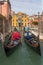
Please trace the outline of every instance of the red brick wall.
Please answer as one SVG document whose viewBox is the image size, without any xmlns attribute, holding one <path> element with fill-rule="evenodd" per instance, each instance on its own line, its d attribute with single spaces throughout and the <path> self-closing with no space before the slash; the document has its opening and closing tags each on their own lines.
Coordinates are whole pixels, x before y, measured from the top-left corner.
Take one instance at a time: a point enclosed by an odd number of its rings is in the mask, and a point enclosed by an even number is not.
<svg viewBox="0 0 43 65">
<path fill-rule="evenodd" d="M 6 17 L 9 18 L 9 16 L 11 12 L 10 7 L 8 2 L 4 2 L 4 4 L 1 4 L 0 7 L 0 14 L 1 14 Z"/>
<path fill-rule="evenodd" d="M 8 11 L 7 13 L 8 7 L 7 2 L 3 4 L 2 7 L 2 15 L 6 17 L 7 17 Z"/>
</svg>

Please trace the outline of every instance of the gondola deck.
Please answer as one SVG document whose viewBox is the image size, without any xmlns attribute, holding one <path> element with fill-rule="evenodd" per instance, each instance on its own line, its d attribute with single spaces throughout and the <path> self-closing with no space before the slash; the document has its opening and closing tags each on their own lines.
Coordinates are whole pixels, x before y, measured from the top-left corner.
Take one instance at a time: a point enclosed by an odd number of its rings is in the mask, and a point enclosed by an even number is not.
<svg viewBox="0 0 43 65">
<path fill-rule="evenodd" d="M 28 46 L 29 44 L 29 48 L 30 47 L 41 56 L 40 44 L 38 37 L 36 37 L 33 33 L 32 35 L 34 39 L 34 41 L 32 39 L 32 42 L 29 38 L 28 41 L 25 37 L 24 35 L 24 41 Z M 37 41 L 35 46 L 34 42 L 35 41 Z M 37 39 L 38 40 L 36 40 L 36 39 Z M 34 45 L 33 46 L 33 44 L 34 44 Z"/>
<path fill-rule="evenodd" d="M 36 46 L 38 47 L 34 47 L 30 44 L 31 43 L 27 41 L 29 40 L 24 39 L 25 43 L 37 53 L 41 56 L 41 54 L 40 45 Z"/>
<path fill-rule="evenodd" d="M 10 47 L 9 47 L 6 45 L 4 45 L 4 49 L 7 56 L 8 56 L 16 49 L 14 48 L 18 48 L 16 47 L 22 43 L 20 42 L 17 43 L 19 44 L 14 45 Z"/>
</svg>

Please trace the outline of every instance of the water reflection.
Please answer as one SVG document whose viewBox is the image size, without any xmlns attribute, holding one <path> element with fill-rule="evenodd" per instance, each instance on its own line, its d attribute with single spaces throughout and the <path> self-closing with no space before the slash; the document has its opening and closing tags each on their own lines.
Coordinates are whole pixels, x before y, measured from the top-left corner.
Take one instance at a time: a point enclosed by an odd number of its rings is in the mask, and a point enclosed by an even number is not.
<svg viewBox="0 0 43 65">
<path fill-rule="evenodd" d="M 31 51 L 29 51 L 29 47 L 27 45 L 27 49 L 29 54 L 30 61 L 32 64 L 33 65 L 43 65 L 43 56 L 40 56 L 36 53 L 30 48 Z"/>
<path fill-rule="evenodd" d="M 21 46 L 18 47 L 18 49 L 16 49 L 14 53 L 9 57 L 6 57 L 6 56 L 0 47 L 0 53 L 1 51 L 0 56 L 0 65 L 4 65 L 2 64 L 6 65 L 10 65 L 8 64 L 12 65 L 16 64 L 14 65 L 43 65 L 43 56 L 40 56 L 35 52 L 27 45 L 23 42 Z"/>
</svg>

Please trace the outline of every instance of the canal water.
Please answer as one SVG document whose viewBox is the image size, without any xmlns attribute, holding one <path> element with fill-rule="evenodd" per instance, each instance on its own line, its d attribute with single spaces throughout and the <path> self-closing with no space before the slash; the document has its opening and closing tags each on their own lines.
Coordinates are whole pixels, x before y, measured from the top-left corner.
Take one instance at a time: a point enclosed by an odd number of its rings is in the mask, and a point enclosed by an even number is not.
<svg viewBox="0 0 43 65">
<path fill-rule="evenodd" d="M 0 65 L 43 65 L 43 56 L 40 56 L 35 52 L 28 46 L 23 42 L 22 41 L 22 45 L 21 45 L 15 49 L 15 50 L 8 58 L 4 52 L 4 49 L 3 51 L 2 47 L 0 43 Z"/>
</svg>

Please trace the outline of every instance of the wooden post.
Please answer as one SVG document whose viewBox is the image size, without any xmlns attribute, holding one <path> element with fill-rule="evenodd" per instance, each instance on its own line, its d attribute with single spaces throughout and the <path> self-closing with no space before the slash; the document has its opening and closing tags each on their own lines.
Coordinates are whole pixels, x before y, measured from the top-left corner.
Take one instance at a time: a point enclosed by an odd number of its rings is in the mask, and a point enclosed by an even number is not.
<svg viewBox="0 0 43 65">
<path fill-rule="evenodd" d="M 4 23 L 5 20 L 3 18 L 3 42 L 5 39 L 5 21 Z"/>
<path fill-rule="evenodd" d="M 38 39 L 40 37 L 39 34 L 40 36 L 39 25 L 40 27 L 39 22 L 39 15 L 40 13 L 38 11 Z"/>
</svg>

